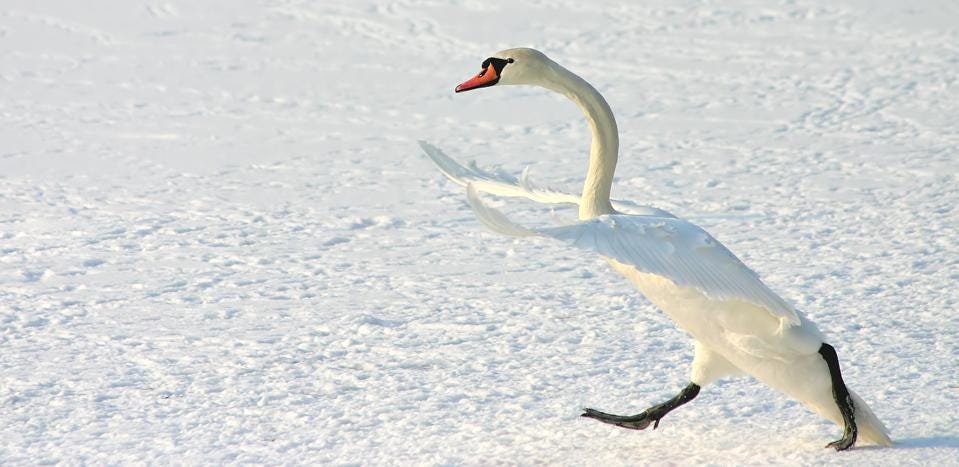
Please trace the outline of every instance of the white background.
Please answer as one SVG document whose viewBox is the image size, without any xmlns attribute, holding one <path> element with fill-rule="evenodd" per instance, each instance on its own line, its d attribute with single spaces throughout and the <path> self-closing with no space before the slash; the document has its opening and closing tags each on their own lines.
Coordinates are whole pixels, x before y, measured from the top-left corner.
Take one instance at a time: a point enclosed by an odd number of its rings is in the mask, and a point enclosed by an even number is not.
<svg viewBox="0 0 959 467">
<path fill-rule="evenodd" d="M 0 464 L 171 463 L 534 465 L 740 464 L 947 465 L 959 460 L 959 179 L 959 9 L 953 1 L 681 1 L 625 2 L 457 0 L 409 1 L 3 1 L 0 17 Z M 578 418 L 585 405 L 617 413 L 637 412 L 676 393 L 686 382 L 692 342 L 599 259 L 543 239 L 510 239 L 486 232 L 470 214 L 463 189 L 443 180 L 414 143 L 425 138 L 455 158 L 518 173 L 528 164 L 536 181 L 575 192 L 584 174 L 589 131 L 574 105 L 544 90 L 512 87 L 452 94 L 492 51 L 515 46 L 535 46 L 594 84 L 608 99 L 620 123 L 622 146 L 614 196 L 665 208 L 706 228 L 819 325 L 839 352 L 845 378 L 890 428 L 898 446 L 837 453 L 822 447 L 842 430 L 748 377 L 707 386 L 696 400 L 666 417 L 657 431 L 634 432 Z M 501 206 L 528 226 L 570 222 L 576 212 L 505 199 Z"/>
</svg>

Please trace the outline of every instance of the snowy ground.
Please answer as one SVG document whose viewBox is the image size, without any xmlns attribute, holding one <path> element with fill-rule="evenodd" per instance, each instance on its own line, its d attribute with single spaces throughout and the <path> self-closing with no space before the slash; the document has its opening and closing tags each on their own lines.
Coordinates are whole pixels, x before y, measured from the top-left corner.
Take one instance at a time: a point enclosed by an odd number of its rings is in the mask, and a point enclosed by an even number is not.
<svg viewBox="0 0 959 467">
<path fill-rule="evenodd" d="M 622 2 L 461 0 L 333 1 L 3 1 L 0 14 L 0 465 L 63 463 L 466 464 L 741 464 L 946 465 L 959 463 L 959 176 L 959 7 L 953 1 L 686 1 Z M 623 145 L 614 196 L 664 207 L 707 228 L 823 328 L 841 355 L 846 379 L 892 429 L 897 447 L 836 453 L 821 447 L 840 431 L 806 409 L 748 378 L 720 382 L 668 417 L 654 433 L 621 430 L 577 417 L 584 405 L 617 412 L 638 411 L 675 393 L 686 383 L 690 341 L 600 260 L 546 240 L 515 240 L 488 233 L 473 219 L 462 189 L 443 180 L 414 143 L 421 137 L 453 156 L 517 173 L 529 164 L 537 181 L 576 191 L 584 172 L 588 133 L 575 106 L 543 90 L 493 88 L 454 96 L 451 88 L 472 74 L 491 52 L 511 46 L 536 46 L 595 84 L 606 95 L 619 119 Z M 501 204 L 523 223 L 568 222 L 576 213 L 512 201 Z"/>
</svg>

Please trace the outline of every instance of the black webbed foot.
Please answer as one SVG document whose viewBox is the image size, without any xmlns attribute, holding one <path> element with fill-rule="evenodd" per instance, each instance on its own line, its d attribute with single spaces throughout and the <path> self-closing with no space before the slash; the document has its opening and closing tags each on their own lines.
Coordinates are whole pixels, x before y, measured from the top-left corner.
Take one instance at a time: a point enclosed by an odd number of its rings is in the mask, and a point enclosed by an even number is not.
<svg viewBox="0 0 959 467">
<path fill-rule="evenodd" d="M 854 403 L 842 378 L 837 355 L 834 348 L 828 344 L 823 343 L 819 350 L 827 365 L 830 372 L 833 396 L 844 421 L 844 432 L 842 438 L 826 445 L 826 448 L 833 448 L 839 451 L 847 450 L 853 446 L 857 439 L 858 431 L 855 416 L 855 410 Z"/>
<path fill-rule="evenodd" d="M 850 430 L 847 424 L 847 428 L 844 431 L 843 437 L 838 440 L 831 442 L 824 447 L 829 448 L 833 448 L 837 451 L 841 451 L 846 450 L 852 447 L 855 442 L 857 438 L 855 430 Z"/>
<path fill-rule="evenodd" d="M 618 426 L 629 429 L 640 430 L 646 429 L 651 423 L 654 429 L 658 428 L 661 418 L 674 409 L 690 401 L 696 397 L 700 391 L 700 387 L 694 383 L 691 383 L 678 394 L 671 399 L 661 404 L 656 405 L 638 414 L 634 415 L 625 416 L 610 414 L 592 409 L 586 408 L 581 416 L 595 419 L 601 422 Z"/>
<path fill-rule="evenodd" d="M 629 429 L 640 430 L 646 429 L 652 422 L 654 430 L 658 427 L 660 420 L 666 413 L 654 414 L 650 412 L 657 407 L 653 407 L 639 414 L 626 416 L 610 414 L 589 408 L 584 409 L 583 417 L 592 418 L 605 423 L 614 425 Z"/>
</svg>

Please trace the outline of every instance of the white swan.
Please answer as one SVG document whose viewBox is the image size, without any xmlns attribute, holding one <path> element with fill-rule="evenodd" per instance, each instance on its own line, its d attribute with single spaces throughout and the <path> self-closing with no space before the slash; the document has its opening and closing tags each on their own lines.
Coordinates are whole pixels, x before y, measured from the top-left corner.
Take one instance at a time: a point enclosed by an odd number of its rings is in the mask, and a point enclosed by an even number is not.
<svg viewBox="0 0 959 467">
<path fill-rule="evenodd" d="M 656 428 L 664 415 L 696 397 L 701 387 L 727 375 L 746 373 L 792 397 L 844 429 L 842 438 L 826 445 L 840 451 L 851 447 L 858 439 L 882 445 L 892 445 L 888 431 L 862 399 L 844 386 L 835 349 L 825 342 L 816 326 L 772 291 L 730 251 L 701 228 L 661 210 L 609 200 L 618 151 L 618 131 L 614 116 L 605 99 L 587 82 L 534 49 L 521 48 L 502 51 L 483 61 L 481 73 L 455 88 L 459 92 L 496 85 L 539 85 L 567 96 L 584 111 L 592 134 L 588 171 L 581 197 L 534 186 L 526 174 L 519 180 L 461 166 L 432 145 L 420 141 L 422 148 L 448 178 L 467 187 L 468 201 L 480 220 L 493 230 L 507 235 L 551 237 L 601 255 L 617 270 L 627 277 L 642 293 L 695 339 L 695 353 L 688 386 L 671 399 L 632 416 L 618 416 L 587 408 L 582 416 L 632 429 Z M 552 228 L 530 229 L 519 226 L 481 201 L 479 190 L 505 196 L 523 196 L 544 203 L 574 203 L 579 205 L 579 223 Z"/>
</svg>

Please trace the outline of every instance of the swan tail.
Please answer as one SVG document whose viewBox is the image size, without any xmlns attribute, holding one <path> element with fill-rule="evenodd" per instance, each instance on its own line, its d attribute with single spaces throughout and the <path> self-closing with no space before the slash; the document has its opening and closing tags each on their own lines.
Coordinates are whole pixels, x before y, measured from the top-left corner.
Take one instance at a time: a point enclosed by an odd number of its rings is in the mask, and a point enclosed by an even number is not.
<svg viewBox="0 0 959 467">
<path fill-rule="evenodd" d="M 890 437 L 889 431 L 873 412 L 863 399 L 854 392 L 850 390 L 849 392 L 853 399 L 853 403 L 855 408 L 855 417 L 860 439 L 873 444 L 884 446 L 891 446 L 893 442 Z"/>
<path fill-rule="evenodd" d="M 534 184 L 530 178 L 528 167 L 524 170 L 522 175 L 519 179 L 504 173 L 494 173 L 481 169 L 474 164 L 467 167 L 459 163 L 445 154 L 442 150 L 420 139 L 418 143 L 425 153 L 443 174 L 451 181 L 462 186 L 472 185 L 478 191 L 506 197 L 520 197 L 546 204 L 580 204 L 577 196 Z"/>
<path fill-rule="evenodd" d="M 538 235 L 538 233 L 521 226 L 511 221 L 503 214 L 499 211 L 485 204 L 479 196 L 477 189 L 472 183 L 467 185 L 467 201 L 477 217 L 484 225 L 495 232 L 509 236 L 521 237 Z"/>
<path fill-rule="evenodd" d="M 847 388 L 848 392 L 852 399 L 858 435 L 857 444 L 865 443 L 883 446 L 889 446 L 893 444 L 888 430 L 862 398 L 853 391 Z M 824 387 L 820 390 L 816 400 L 801 400 L 806 406 L 834 423 L 841 428 L 844 427 L 844 420 L 830 390 Z"/>
</svg>

